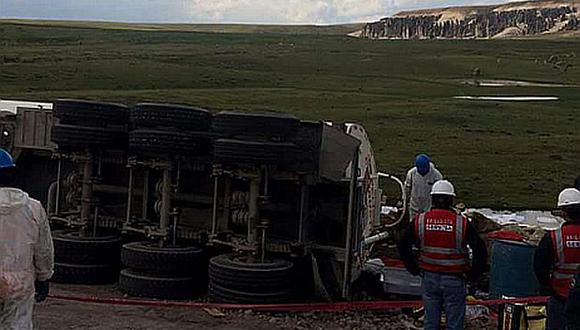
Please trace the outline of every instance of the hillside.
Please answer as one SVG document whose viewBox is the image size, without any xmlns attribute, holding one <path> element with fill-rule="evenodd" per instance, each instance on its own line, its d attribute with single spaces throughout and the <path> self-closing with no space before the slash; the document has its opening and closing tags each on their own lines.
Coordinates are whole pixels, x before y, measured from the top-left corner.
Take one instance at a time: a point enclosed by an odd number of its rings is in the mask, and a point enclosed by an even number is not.
<svg viewBox="0 0 580 330">
<path fill-rule="evenodd" d="M 365 25 L 361 33 L 361 37 L 375 39 L 463 39 L 496 38 L 545 37 L 576 36 L 574 32 L 580 30 L 580 0 L 539 0 L 535 1 L 514 2 L 500 5 L 451 7 L 405 11 Z"/>
<path fill-rule="evenodd" d="M 74 28 L 116 30 L 171 32 L 186 32 L 209 33 L 228 33 L 297 34 L 346 35 L 356 30 L 360 30 L 363 24 L 359 23 L 335 25 L 262 25 L 240 24 L 179 24 L 129 23 L 98 21 L 53 20 L 10 19 L 0 19 L 0 24 L 6 24 L 26 26 Z"/>
</svg>

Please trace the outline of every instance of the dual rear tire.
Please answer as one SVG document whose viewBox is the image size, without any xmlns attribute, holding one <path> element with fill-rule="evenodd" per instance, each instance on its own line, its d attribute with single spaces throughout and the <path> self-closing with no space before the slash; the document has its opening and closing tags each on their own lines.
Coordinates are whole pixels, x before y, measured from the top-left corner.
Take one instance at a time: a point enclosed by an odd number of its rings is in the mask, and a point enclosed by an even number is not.
<svg viewBox="0 0 580 330">
<path fill-rule="evenodd" d="M 59 121 L 53 125 L 51 136 L 53 142 L 57 144 L 60 149 L 69 150 L 83 150 L 87 148 L 96 149 L 125 149 L 127 138 L 127 127 L 129 111 L 127 107 L 123 105 L 111 103 L 80 100 L 60 99 L 55 101 L 54 106 L 54 115 Z"/>
<path fill-rule="evenodd" d="M 129 135 L 129 150 L 137 154 L 158 156 L 163 155 L 170 157 L 174 155 L 189 156 L 202 156 L 210 154 L 213 138 L 208 132 L 211 126 L 212 116 L 210 112 L 201 108 L 167 104 L 140 103 L 130 110 L 130 122 L 132 129 Z"/>
<path fill-rule="evenodd" d="M 53 232 L 53 239 L 55 255 L 55 272 L 53 276 L 52 281 L 56 283 L 81 284 L 110 284 L 116 282 L 119 272 L 119 258 L 121 243 L 121 237 L 116 235 L 111 235 L 96 237 L 86 237 L 79 235 L 79 231 L 63 230 L 57 230 Z"/>
<path fill-rule="evenodd" d="M 179 300 L 191 298 L 202 293 L 205 286 L 205 271 L 204 252 L 199 248 L 191 246 L 175 247 L 160 247 L 152 242 L 136 242 L 123 245 L 121 256 L 122 263 L 125 269 L 121 271 L 119 278 L 119 289 L 123 292 L 132 296 L 162 299 L 175 299 Z"/>
<path fill-rule="evenodd" d="M 246 258 L 238 256 L 234 254 L 226 254 L 212 258 L 209 263 L 209 282 L 208 291 L 210 300 L 215 302 L 239 304 L 256 304 L 279 303 L 288 302 L 292 300 L 292 279 L 293 263 L 280 259 L 274 259 L 261 263 L 256 263 L 252 262 Z"/>
</svg>

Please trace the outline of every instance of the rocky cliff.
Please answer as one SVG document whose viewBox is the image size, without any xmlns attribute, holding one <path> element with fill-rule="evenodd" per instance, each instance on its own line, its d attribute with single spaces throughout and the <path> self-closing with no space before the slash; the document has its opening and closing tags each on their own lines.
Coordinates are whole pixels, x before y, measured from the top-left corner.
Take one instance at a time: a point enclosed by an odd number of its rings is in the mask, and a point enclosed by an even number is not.
<svg viewBox="0 0 580 330">
<path fill-rule="evenodd" d="M 364 38 L 379 39 L 437 39 L 507 38 L 530 35 L 539 35 L 560 34 L 572 31 L 580 31 L 580 0 L 540 0 L 536 1 L 517 2 L 504 5 L 492 6 L 464 7 L 454 7 L 401 12 L 391 17 L 384 18 L 379 21 L 365 24 L 360 35 Z"/>
</svg>

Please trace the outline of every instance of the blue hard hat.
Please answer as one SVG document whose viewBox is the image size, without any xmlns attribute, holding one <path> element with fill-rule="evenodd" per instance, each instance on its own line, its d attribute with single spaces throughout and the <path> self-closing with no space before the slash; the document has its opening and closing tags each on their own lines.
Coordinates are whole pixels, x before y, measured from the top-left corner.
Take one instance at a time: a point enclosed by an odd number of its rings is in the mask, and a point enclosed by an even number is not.
<svg viewBox="0 0 580 330">
<path fill-rule="evenodd" d="M 1 149 L 0 147 L 0 169 L 2 169 L 14 167 L 16 166 L 14 161 L 13 158 L 9 152 L 4 149 Z"/>
<path fill-rule="evenodd" d="M 431 161 L 428 155 L 424 154 L 420 154 L 416 157 L 415 164 L 417 169 L 420 174 L 423 175 L 427 174 L 429 172 L 430 168 Z"/>
</svg>

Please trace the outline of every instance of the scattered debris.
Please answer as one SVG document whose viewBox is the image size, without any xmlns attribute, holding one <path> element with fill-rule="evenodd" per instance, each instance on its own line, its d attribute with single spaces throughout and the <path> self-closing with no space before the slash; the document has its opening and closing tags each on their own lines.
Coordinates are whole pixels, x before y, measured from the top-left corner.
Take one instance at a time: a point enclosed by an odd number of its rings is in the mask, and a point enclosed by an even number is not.
<svg viewBox="0 0 580 330">
<path fill-rule="evenodd" d="M 223 317 L 227 315 L 218 309 L 216 308 L 203 308 L 203 312 L 204 311 L 208 314 L 214 317 Z"/>
<path fill-rule="evenodd" d="M 536 227 L 526 227 L 515 225 L 506 225 L 502 230 L 514 232 L 520 235 L 524 238 L 524 242 L 525 242 L 531 245 L 537 246 L 544 235 L 546 231 L 544 229 Z"/>
<path fill-rule="evenodd" d="M 488 307 L 484 306 L 474 305 L 469 305 L 471 306 L 467 306 L 466 311 L 466 316 L 465 316 L 467 320 L 474 320 L 482 318 L 489 318 L 489 316 L 490 312 Z"/>
<path fill-rule="evenodd" d="M 467 215 L 472 221 L 472 223 L 478 233 L 488 233 L 496 231 L 501 229 L 501 225 L 493 221 L 484 215 L 476 211 L 471 212 Z"/>
<path fill-rule="evenodd" d="M 398 311 L 370 312 L 364 312 L 329 313 L 272 314 L 266 313 L 231 312 L 233 317 L 240 317 L 252 319 L 257 319 L 270 324 L 276 329 L 299 329 L 303 330 L 342 329 L 381 329 L 396 330 L 417 329 L 421 328 L 420 324 L 416 324 L 416 320 Z"/>
<path fill-rule="evenodd" d="M 476 213 L 478 213 L 493 222 L 501 226 L 513 224 L 531 227 L 538 227 L 547 230 L 553 230 L 558 228 L 563 221 L 564 220 L 555 213 L 543 211 L 520 211 L 516 212 L 506 211 L 496 211 L 489 209 L 469 209 L 465 213 L 471 217 Z"/>
<path fill-rule="evenodd" d="M 507 212 L 496 212 L 486 209 L 480 210 L 469 210 L 465 213 L 472 221 L 474 227 L 486 244 L 489 253 L 491 253 L 491 241 L 494 239 L 499 239 L 524 242 L 531 245 L 537 246 L 544 235 L 547 229 L 555 229 L 561 222 L 561 220 L 545 212 L 524 211 L 519 213 Z"/>
</svg>

